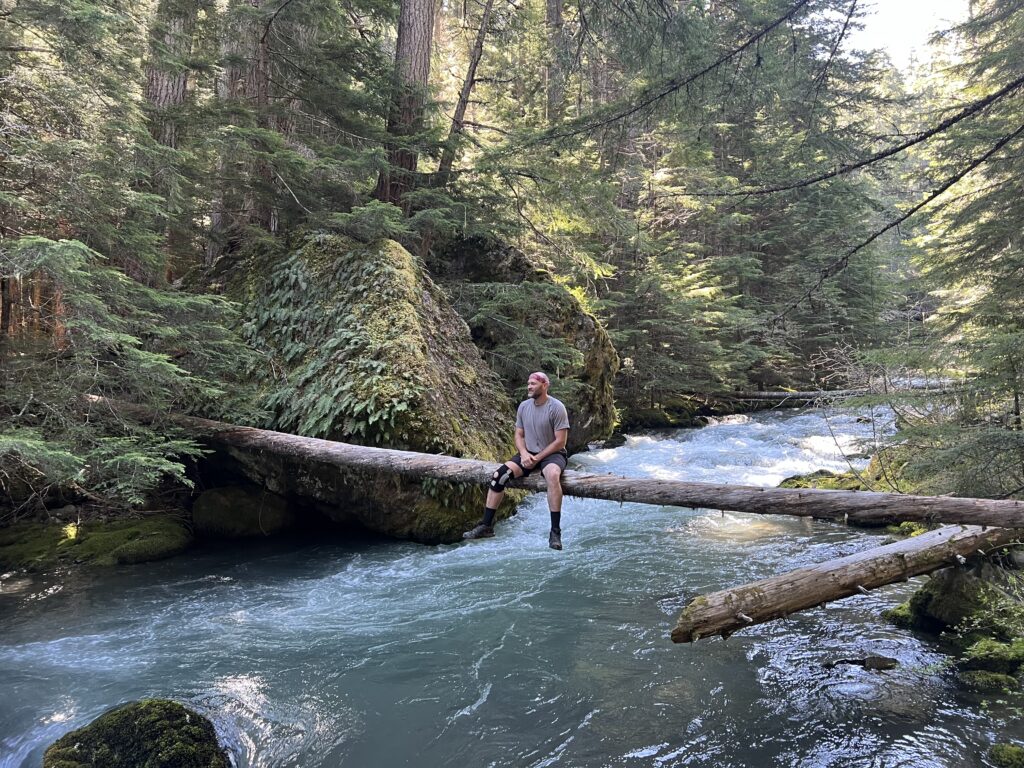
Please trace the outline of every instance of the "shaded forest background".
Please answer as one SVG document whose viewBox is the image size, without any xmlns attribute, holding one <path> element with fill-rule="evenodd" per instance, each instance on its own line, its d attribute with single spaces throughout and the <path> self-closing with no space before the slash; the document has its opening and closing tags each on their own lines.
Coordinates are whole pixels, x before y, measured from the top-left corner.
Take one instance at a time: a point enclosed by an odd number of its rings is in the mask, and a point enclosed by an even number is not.
<svg viewBox="0 0 1024 768">
<path fill-rule="evenodd" d="M 109 407 L 83 406 L 83 393 L 256 425 L 398 447 L 411 445 L 395 420 L 423 391 L 379 395 L 372 382 L 386 373 L 364 364 L 347 387 L 315 392 L 284 369 L 300 357 L 313 378 L 321 361 L 305 339 L 344 346 L 344 329 L 323 328 L 332 315 L 299 303 L 317 292 L 294 267 L 293 254 L 318 237 L 360 245 L 394 239 L 438 282 L 472 329 L 486 360 L 511 394 L 533 368 L 549 369 L 570 396 L 583 355 L 571 339 L 542 333 L 561 306 L 604 326 L 617 354 L 605 358 L 620 421 L 626 428 L 669 424 L 703 397 L 757 389 L 865 388 L 897 410 L 899 429 L 887 449 L 899 472 L 898 490 L 1003 497 L 1024 493 L 1024 446 L 1019 397 L 1024 379 L 1024 210 L 1024 3 L 1014 0 L 974 1 L 969 21 L 941 36 L 929 66 L 902 74 L 879 52 L 853 50 L 847 39 L 864 12 L 858 0 L 621 0 L 401 0 L 68 0 L 0 0 L 0 489 L 10 518 L 22 510 L 72 496 L 122 510 L 152 504 L 157 493 L 189 482 L 186 466 L 201 447 L 168 425 L 146 426 Z"/>
</svg>

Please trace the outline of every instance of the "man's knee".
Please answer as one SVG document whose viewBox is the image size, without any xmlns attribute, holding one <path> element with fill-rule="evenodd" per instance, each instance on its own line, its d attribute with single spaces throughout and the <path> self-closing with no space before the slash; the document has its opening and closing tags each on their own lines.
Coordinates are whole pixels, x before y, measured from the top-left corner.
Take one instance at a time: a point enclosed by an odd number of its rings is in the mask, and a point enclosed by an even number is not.
<svg viewBox="0 0 1024 768">
<path fill-rule="evenodd" d="M 496 468 L 493 473 L 489 485 L 489 489 L 497 493 L 503 493 L 508 482 L 518 476 L 515 471 L 515 466 L 511 463 L 506 463 Z"/>
<path fill-rule="evenodd" d="M 549 485 L 555 485 L 560 484 L 560 480 L 562 472 L 561 467 L 556 464 L 550 464 L 545 466 L 542 472 L 545 479 Z"/>
</svg>

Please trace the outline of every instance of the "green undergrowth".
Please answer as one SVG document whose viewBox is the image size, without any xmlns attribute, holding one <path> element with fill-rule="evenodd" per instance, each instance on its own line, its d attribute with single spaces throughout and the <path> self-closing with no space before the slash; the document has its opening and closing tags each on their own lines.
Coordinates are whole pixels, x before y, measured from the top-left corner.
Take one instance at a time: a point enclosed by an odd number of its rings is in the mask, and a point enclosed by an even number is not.
<svg viewBox="0 0 1024 768">
<path fill-rule="evenodd" d="M 140 563 L 170 557 L 187 549 L 192 541 L 192 534 L 181 516 L 165 514 L 108 522 L 41 524 L 29 521 L 22 521 L 0 529 L 0 570 L 48 571 L 70 564 L 105 566 Z"/>
<path fill-rule="evenodd" d="M 108 265 L 104 256 L 78 241 L 25 237 L 0 246 L 0 279 L 17 281 L 44 298 L 41 305 L 0 342 L 0 503 L 22 513 L 32 513 L 57 500 L 88 500 L 110 509 L 144 509 L 165 486 L 190 487 L 185 465 L 203 452 L 197 439 L 172 425 L 144 423 L 121 405 L 126 401 L 159 414 L 205 407 L 209 415 L 217 415 L 244 387 L 235 376 L 249 352 L 232 332 L 237 308 L 220 298 L 145 286 Z M 85 400 L 88 394 L 110 398 L 101 402 Z"/>
<path fill-rule="evenodd" d="M 228 768 L 230 762 L 224 750 L 219 746 L 213 725 L 208 719 L 176 702 L 164 700 L 150 699 L 123 705 L 108 711 L 86 726 L 66 734 L 47 749 L 43 761 L 43 768 Z"/>
</svg>

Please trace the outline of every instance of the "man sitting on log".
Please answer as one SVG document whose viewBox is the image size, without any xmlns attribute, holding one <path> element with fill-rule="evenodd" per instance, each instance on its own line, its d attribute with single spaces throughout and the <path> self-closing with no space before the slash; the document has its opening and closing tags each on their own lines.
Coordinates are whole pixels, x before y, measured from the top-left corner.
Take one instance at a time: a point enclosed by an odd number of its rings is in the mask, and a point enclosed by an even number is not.
<svg viewBox="0 0 1024 768">
<path fill-rule="evenodd" d="M 540 371 L 529 374 L 527 385 L 528 398 L 518 406 L 514 440 L 518 453 L 495 470 L 489 485 L 484 515 L 480 524 L 463 534 L 463 539 L 476 539 L 494 536 L 493 521 L 504 494 L 505 486 L 510 480 L 528 475 L 539 468 L 546 482 L 551 523 L 549 546 L 557 551 L 562 549 L 560 524 L 562 493 L 560 479 L 567 462 L 566 441 L 570 426 L 567 411 L 562 402 L 548 395 L 550 380 L 546 374 Z"/>
</svg>

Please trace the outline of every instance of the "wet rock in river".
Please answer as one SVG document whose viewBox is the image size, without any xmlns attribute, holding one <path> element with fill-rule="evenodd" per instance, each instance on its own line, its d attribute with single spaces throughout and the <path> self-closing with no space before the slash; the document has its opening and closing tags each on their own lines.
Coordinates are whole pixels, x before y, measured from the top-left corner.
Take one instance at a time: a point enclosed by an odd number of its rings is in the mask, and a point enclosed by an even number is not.
<svg viewBox="0 0 1024 768">
<path fill-rule="evenodd" d="M 218 743 L 213 726 L 208 719 L 176 702 L 166 700 L 152 699 L 122 705 L 106 712 L 88 725 L 67 734 L 50 746 L 44 755 L 43 768 L 228 768 L 230 763 L 227 755 Z"/>
</svg>

